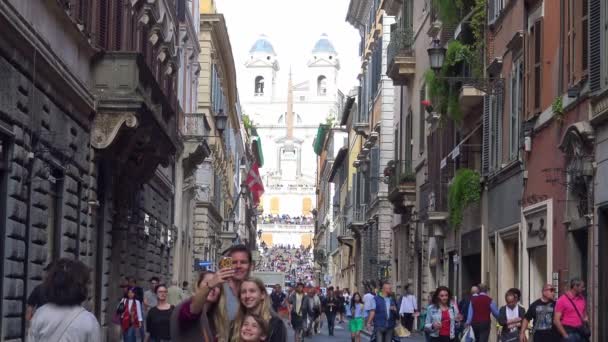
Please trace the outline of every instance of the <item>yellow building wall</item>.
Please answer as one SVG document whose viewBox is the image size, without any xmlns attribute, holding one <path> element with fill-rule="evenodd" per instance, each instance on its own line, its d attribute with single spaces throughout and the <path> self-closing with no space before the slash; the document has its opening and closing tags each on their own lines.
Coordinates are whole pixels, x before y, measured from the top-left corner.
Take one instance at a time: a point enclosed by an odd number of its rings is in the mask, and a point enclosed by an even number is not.
<svg viewBox="0 0 608 342">
<path fill-rule="evenodd" d="M 261 239 L 267 246 L 271 246 L 273 241 L 273 237 L 272 233 L 263 233 L 262 232 Z"/>
<path fill-rule="evenodd" d="M 300 238 L 301 242 L 301 243 L 305 248 L 311 246 L 312 246 L 312 241 L 313 235 L 308 233 L 306 234 L 301 234 Z"/>
<path fill-rule="evenodd" d="M 202 14 L 212 14 L 216 13 L 215 2 L 214 0 L 200 0 L 199 7 L 201 15 Z"/>
</svg>

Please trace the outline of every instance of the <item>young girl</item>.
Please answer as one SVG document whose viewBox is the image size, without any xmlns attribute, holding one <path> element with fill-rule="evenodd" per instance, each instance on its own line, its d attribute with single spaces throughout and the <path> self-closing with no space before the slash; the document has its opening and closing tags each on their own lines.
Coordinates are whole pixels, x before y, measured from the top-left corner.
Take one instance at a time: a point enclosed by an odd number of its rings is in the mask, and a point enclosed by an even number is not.
<svg viewBox="0 0 608 342">
<path fill-rule="evenodd" d="M 361 295 L 357 292 L 353 294 L 351 299 L 350 310 L 352 314 L 353 318 L 349 322 L 349 329 L 351 333 L 351 340 L 354 342 L 361 342 L 361 332 L 363 328 L 364 324 L 364 306 Z"/>
<path fill-rule="evenodd" d="M 241 283 L 239 297 L 241 305 L 232 329 L 232 333 L 231 342 L 238 342 L 242 341 L 240 331 L 244 320 L 247 315 L 255 315 L 261 317 L 264 321 L 269 322 L 269 329 L 266 335 L 265 341 L 272 342 L 283 342 L 287 340 L 287 331 L 283 321 L 271 308 L 271 301 L 264 284 L 261 280 L 254 278 L 248 278 Z"/>
<path fill-rule="evenodd" d="M 247 312 L 244 316 L 240 329 L 240 340 L 244 342 L 261 342 L 266 341 L 268 335 L 270 330 L 269 325 L 262 317 Z"/>
<path fill-rule="evenodd" d="M 123 298 L 124 310 L 120 316 L 120 320 L 123 336 L 123 342 L 136 342 L 136 333 L 142 326 L 143 319 L 141 302 L 135 298 L 135 287 L 129 287 L 127 294 L 127 298 Z"/>
</svg>

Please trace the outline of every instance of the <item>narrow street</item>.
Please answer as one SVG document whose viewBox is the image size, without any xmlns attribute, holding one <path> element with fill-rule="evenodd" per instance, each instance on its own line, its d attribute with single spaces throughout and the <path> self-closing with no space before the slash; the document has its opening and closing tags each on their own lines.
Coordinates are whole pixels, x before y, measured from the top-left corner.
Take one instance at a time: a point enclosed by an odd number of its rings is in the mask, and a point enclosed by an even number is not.
<svg viewBox="0 0 608 342">
<path fill-rule="evenodd" d="M 348 329 L 348 323 L 340 324 L 336 324 L 334 332 L 334 336 L 329 336 L 326 321 L 324 321 L 323 327 L 320 334 L 310 337 L 304 338 L 304 341 L 316 342 L 345 341 L 350 341 L 351 338 Z M 425 338 L 421 335 L 416 333 L 409 337 L 401 339 L 401 342 L 423 342 Z M 288 326 L 288 342 L 294 341 L 293 329 Z M 370 337 L 366 334 L 362 334 L 362 341 L 366 342 L 370 341 Z"/>
</svg>

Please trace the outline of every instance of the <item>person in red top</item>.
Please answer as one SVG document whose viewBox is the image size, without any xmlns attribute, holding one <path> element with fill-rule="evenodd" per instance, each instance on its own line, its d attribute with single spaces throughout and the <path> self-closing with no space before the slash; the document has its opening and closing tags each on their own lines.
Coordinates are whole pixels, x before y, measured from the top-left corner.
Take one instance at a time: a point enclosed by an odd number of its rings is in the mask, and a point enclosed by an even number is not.
<svg viewBox="0 0 608 342">
<path fill-rule="evenodd" d="M 585 288 L 585 283 L 579 278 L 573 278 L 570 283 L 570 290 L 563 294 L 558 300 L 555 307 L 554 320 L 554 325 L 564 341 L 571 342 L 577 342 L 588 341 L 588 337 L 582 331 L 588 321 L 588 317 L 586 311 L 586 301 L 583 295 Z"/>
<path fill-rule="evenodd" d="M 476 341 L 481 342 L 488 342 L 491 329 L 491 319 L 490 315 L 493 315 L 497 319 L 499 314 L 496 304 L 491 297 L 489 297 L 487 293 L 488 289 L 487 285 L 483 284 L 479 284 L 479 293 L 471 297 L 468 311 L 466 324 L 471 326 L 475 332 Z"/>
</svg>

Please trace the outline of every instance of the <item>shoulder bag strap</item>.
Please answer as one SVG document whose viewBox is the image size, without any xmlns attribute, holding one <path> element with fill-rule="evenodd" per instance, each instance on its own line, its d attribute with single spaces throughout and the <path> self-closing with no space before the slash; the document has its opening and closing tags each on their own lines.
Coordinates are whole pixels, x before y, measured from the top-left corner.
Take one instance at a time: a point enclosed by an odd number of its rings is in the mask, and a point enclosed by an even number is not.
<svg viewBox="0 0 608 342">
<path fill-rule="evenodd" d="M 584 321 L 574 302 L 572 300 L 568 295 L 567 293 L 565 294 L 564 294 L 569 301 L 570 301 L 578 316 L 582 323 L 584 324 Z"/>
<path fill-rule="evenodd" d="M 49 340 L 52 341 L 56 341 L 60 342 L 62 338 L 67 330 L 71 325 L 76 318 L 83 312 L 86 310 L 82 307 L 79 307 L 79 308 L 73 311 L 66 319 L 62 321 L 61 325 L 58 326 Z"/>
</svg>

